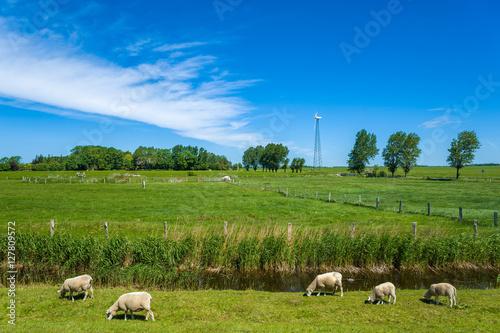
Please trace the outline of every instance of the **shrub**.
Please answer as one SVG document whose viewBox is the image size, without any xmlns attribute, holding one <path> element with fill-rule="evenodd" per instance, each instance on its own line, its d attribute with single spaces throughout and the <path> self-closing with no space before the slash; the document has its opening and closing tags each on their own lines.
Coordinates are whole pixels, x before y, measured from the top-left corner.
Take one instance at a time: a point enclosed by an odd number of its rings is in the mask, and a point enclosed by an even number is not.
<svg viewBox="0 0 500 333">
<path fill-rule="evenodd" d="M 386 177 L 386 175 L 385 171 L 381 170 L 379 173 L 379 177 Z"/>
</svg>

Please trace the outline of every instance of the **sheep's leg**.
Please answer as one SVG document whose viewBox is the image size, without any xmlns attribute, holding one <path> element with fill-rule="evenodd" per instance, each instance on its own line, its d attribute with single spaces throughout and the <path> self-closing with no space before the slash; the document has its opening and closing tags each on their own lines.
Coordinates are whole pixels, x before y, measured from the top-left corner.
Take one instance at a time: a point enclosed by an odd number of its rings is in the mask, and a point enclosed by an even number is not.
<svg viewBox="0 0 500 333">
<path fill-rule="evenodd" d="M 333 297 L 335 293 L 337 289 L 337 288 L 336 284 L 333 289 L 332 295 Z"/>
<path fill-rule="evenodd" d="M 376 305 L 379 305 L 381 301 L 381 299 L 378 299 Z"/>
<path fill-rule="evenodd" d="M 317 296 L 320 296 L 321 292 L 321 288 L 319 288 L 318 291 Z"/>
<path fill-rule="evenodd" d="M 93 288 L 94 287 L 90 286 L 91 296 L 92 299 L 94 299 L 93 292 Z"/>
<path fill-rule="evenodd" d="M 435 304 L 438 305 L 439 304 L 438 300 L 438 296 L 436 296 L 435 299 Z"/>
<path fill-rule="evenodd" d="M 127 308 L 124 313 L 124 320 L 127 321 L 127 310 L 128 312 Z"/>
<path fill-rule="evenodd" d="M 392 295 L 394 299 L 393 304 L 393 306 L 396 302 L 396 295 L 394 294 Z"/>
<path fill-rule="evenodd" d="M 449 305 L 450 308 L 453 307 L 453 298 L 454 297 L 450 296 L 450 307 Z"/>
<path fill-rule="evenodd" d="M 340 285 L 340 289 L 341 293 L 340 297 L 343 297 L 343 290 L 342 285 Z"/>
<path fill-rule="evenodd" d="M 134 316 L 132 312 L 132 310 L 128 310 L 130 311 L 131 319 L 134 320 Z"/>
<path fill-rule="evenodd" d="M 74 301 L 73 292 L 74 291 L 70 290 L 70 297 L 72 300 L 73 303 Z"/>
<path fill-rule="evenodd" d="M 388 301 L 386 302 L 390 303 L 391 299 L 391 295 L 389 293 L 388 297 Z"/>
<path fill-rule="evenodd" d="M 147 311 L 148 315 L 150 314 L 153 322 L 154 321 L 155 321 L 153 313 L 151 310 L 149 310 Z M 148 317 L 149 316 L 146 316 L 146 321 Z"/>
<path fill-rule="evenodd" d="M 88 293 L 88 292 L 89 291 L 85 290 L 84 298 L 83 301 L 85 301 L 87 297 Z"/>
</svg>

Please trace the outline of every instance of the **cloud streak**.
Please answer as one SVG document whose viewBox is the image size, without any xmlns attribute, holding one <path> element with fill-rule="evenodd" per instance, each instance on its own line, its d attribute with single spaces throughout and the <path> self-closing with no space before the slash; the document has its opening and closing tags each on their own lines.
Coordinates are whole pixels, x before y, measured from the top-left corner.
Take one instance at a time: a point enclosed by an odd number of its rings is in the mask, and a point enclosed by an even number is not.
<svg viewBox="0 0 500 333">
<path fill-rule="evenodd" d="M 180 60 L 160 59 L 152 63 L 143 63 L 133 67 L 123 67 L 104 59 L 85 53 L 62 40 L 37 36 L 26 37 L 15 35 L 4 18 L 0 18 L 0 98 L 0 103 L 9 104 L 34 110 L 57 112 L 65 117 L 70 112 L 79 112 L 83 114 L 114 117 L 141 122 L 173 130 L 179 135 L 208 141 L 223 145 L 244 148 L 254 143 L 258 134 L 253 131 L 245 131 L 247 115 L 252 109 L 248 102 L 234 95 L 241 89 L 256 84 L 256 80 L 226 81 L 226 74 L 214 77 L 213 68 L 217 59 L 211 56 L 197 56 Z M 205 43 L 195 42 L 191 43 L 164 45 L 161 50 L 168 51 L 197 46 Z M 129 47 L 133 54 L 150 41 L 146 39 Z M 19 42 L 13 48 L 12 38 Z"/>
</svg>

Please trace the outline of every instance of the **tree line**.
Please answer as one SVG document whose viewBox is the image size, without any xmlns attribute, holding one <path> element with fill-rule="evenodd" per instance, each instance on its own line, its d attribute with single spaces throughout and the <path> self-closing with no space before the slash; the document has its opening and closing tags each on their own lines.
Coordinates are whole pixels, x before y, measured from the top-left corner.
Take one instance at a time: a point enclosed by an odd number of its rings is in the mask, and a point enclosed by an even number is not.
<svg viewBox="0 0 500 333">
<path fill-rule="evenodd" d="M 393 175 L 399 167 L 403 169 L 405 177 L 416 164 L 417 159 L 420 155 L 422 150 L 418 148 L 420 137 L 415 133 L 407 133 L 400 131 L 391 135 L 382 153 L 384 164 Z M 475 131 L 461 131 L 456 138 L 451 142 L 451 146 L 448 150 L 449 154 L 447 160 L 449 165 L 457 169 L 456 179 L 459 179 L 459 170 L 465 166 L 472 163 L 475 155 L 475 151 L 479 149 L 481 145 L 476 135 Z M 359 174 L 363 173 L 370 159 L 372 159 L 378 154 L 379 150 L 376 146 L 377 142 L 375 134 L 369 133 L 363 129 L 357 133 L 355 143 L 351 151 L 348 156 L 348 170 Z"/>
<path fill-rule="evenodd" d="M 140 146 L 133 153 L 112 147 L 90 146 L 78 146 L 72 149 L 68 156 L 51 156 L 37 155 L 31 163 L 21 164 L 21 156 L 5 157 L 0 160 L 0 171 L 17 170 L 50 171 L 75 170 L 150 170 L 154 169 L 161 170 L 225 170 L 242 166 L 237 164 L 233 165 L 225 156 L 213 154 L 202 147 L 177 145 L 170 149 Z"/>
<path fill-rule="evenodd" d="M 286 172 L 290 162 L 290 158 L 287 158 L 289 151 L 287 147 L 281 144 L 269 143 L 264 147 L 261 145 L 254 147 L 249 147 L 244 153 L 242 158 L 243 166 L 247 171 L 251 169 L 256 170 L 261 167 L 263 172 L 266 171 L 277 172 L 281 167 Z M 291 172 L 302 172 L 302 169 L 305 163 L 305 159 L 301 158 L 294 158 L 290 165 Z"/>
</svg>

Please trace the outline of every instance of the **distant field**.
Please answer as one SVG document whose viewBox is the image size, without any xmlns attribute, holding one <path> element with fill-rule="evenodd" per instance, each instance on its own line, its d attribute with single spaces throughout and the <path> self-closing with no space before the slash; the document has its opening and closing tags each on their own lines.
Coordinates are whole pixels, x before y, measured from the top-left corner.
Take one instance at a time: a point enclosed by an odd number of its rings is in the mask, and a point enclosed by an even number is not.
<svg viewBox="0 0 500 333">
<path fill-rule="evenodd" d="M 0 324 L 0 331 L 60 332 L 64 331 L 81 332 L 207 332 L 211 331 L 224 332 L 246 331 L 259 332 L 322 332 L 345 331 L 410 332 L 430 332 L 443 331 L 470 332 L 474 331 L 487 332 L 497 331 L 500 323 L 500 289 L 478 290 L 458 290 L 456 307 L 449 309 L 447 297 L 440 297 L 440 305 L 429 304 L 421 300 L 425 290 L 396 290 L 397 304 L 372 305 L 363 303 L 371 292 L 344 292 L 344 297 L 332 296 L 304 297 L 302 293 L 274 293 L 254 291 L 215 291 L 175 292 L 149 291 L 152 296 L 151 308 L 156 321 L 144 321 L 145 311 L 135 313 L 135 321 L 129 318 L 125 323 L 123 311 L 110 321 L 106 320 L 105 313 L 121 294 L 133 291 L 128 289 L 98 289 L 94 291 L 95 298 L 82 302 L 82 297 L 77 297 L 74 302 L 57 298 L 58 285 L 36 285 L 19 287 L 16 292 L 16 330 L 8 324 L 5 314 Z M 9 299 L 6 293 L 0 293 L 0 303 L 6 314 Z"/>
<path fill-rule="evenodd" d="M 59 232 L 79 233 L 85 228 L 89 233 L 102 233 L 103 222 L 109 222 L 111 233 L 145 232 L 153 237 L 163 234 L 163 221 L 168 221 L 170 231 L 222 226 L 222 221 L 228 221 L 230 226 L 275 226 L 286 228 L 286 223 L 293 223 L 295 228 L 318 228 L 348 230 L 351 221 L 357 223 L 356 230 L 383 228 L 397 232 L 411 230 L 411 222 L 419 222 L 419 232 L 450 233 L 470 232 L 473 220 L 477 219 L 482 232 L 486 232 L 493 226 L 493 213 L 500 210 L 500 181 L 440 181 L 410 178 L 386 178 L 340 177 L 334 176 L 335 169 L 327 169 L 317 173 L 311 172 L 300 174 L 245 171 L 229 172 L 232 177 L 236 176 L 240 186 L 217 182 L 203 182 L 210 177 L 219 177 L 225 174 L 220 172 L 196 172 L 196 176 L 187 177 L 187 172 L 140 171 L 135 177 L 123 176 L 124 172 L 86 172 L 85 182 L 93 179 L 94 183 L 83 182 L 75 176 L 76 172 L 4 172 L 0 174 L 0 219 L 7 221 L 18 221 L 20 230 L 48 232 L 48 220 L 54 219 Z M 437 170 L 429 174 L 432 179 L 443 168 L 420 167 L 415 169 L 415 174 L 422 174 L 433 169 Z M 464 222 L 458 223 L 458 207 L 463 207 Z M 500 171 L 500 167 L 490 168 L 485 173 L 494 174 Z M 431 216 L 427 216 L 427 203 L 431 203 Z M 140 182 L 147 179 L 146 189 L 142 189 Z M 379 210 L 375 209 L 377 196 L 380 200 Z M 400 201 L 402 201 L 402 214 L 398 214 Z M 288 187 L 289 198 L 283 195 Z M 21 180 L 24 176 L 32 182 Z M 302 199 L 305 190 L 307 200 Z M 327 197 L 331 191 L 331 203 Z M 361 194 L 361 206 L 357 205 Z M 343 205 L 344 193 L 347 204 Z M 72 176 L 72 182 L 65 178 Z"/>
</svg>

